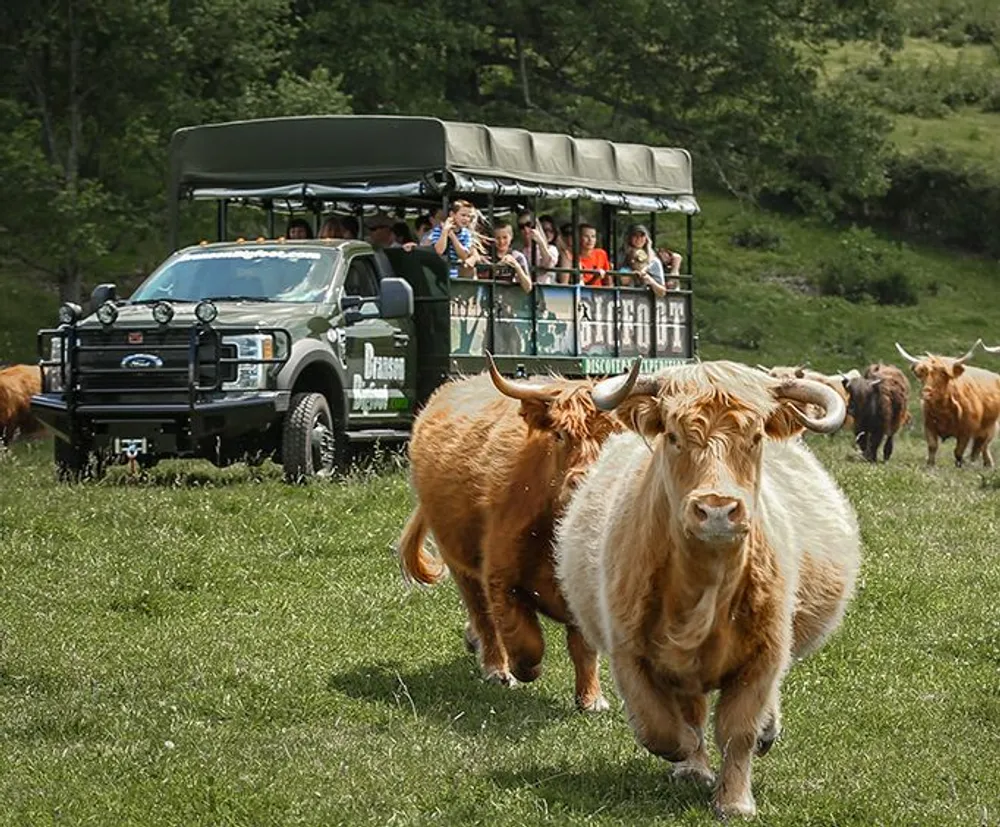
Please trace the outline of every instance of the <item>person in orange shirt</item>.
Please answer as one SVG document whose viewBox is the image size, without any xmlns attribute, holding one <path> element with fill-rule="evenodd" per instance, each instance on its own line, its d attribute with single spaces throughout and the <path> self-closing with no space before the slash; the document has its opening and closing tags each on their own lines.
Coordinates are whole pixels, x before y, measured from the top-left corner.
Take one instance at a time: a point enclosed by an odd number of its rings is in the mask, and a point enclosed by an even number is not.
<svg viewBox="0 0 1000 827">
<path fill-rule="evenodd" d="M 597 247 L 597 231 L 595 227 L 586 223 L 581 223 L 579 227 L 580 241 L 579 266 L 581 270 L 590 270 L 595 272 L 581 273 L 581 283 L 586 286 L 612 286 L 612 278 L 608 271 L 612 268 L 606 250 Z"/>
</svg>

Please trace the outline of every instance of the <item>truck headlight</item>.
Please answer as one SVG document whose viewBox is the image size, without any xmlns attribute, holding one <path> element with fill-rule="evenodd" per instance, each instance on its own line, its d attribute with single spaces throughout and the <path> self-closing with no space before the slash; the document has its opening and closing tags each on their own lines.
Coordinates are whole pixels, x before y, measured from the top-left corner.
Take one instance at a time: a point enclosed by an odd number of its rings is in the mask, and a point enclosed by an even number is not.
<svg viewBox="0 0 1000 827">
<path fill-rule="evenodd" d="M 44 383 L 43 392 L 61 392 L 64 388 L 63 341 L 62 336 L 53 336 L 51 340 L 49 358 L 55 365 L 46 367 L 44 371 Z"/>
<path fill-rule="evenodd" d="M 237 357 L 241 359 L 269 359 L 274 358 L 274 341 L 272 336 L 268 334 L 251 334 L 249 335 L 225 336 L 221 339 L 223 344 L 234 345 L 237 351 Z M 237 364 L 237 376 L 235 381 L 222 383 L 223 390 L 259 390 L 267 387 L 267 376 L 268 364 Z"/>
</svg>

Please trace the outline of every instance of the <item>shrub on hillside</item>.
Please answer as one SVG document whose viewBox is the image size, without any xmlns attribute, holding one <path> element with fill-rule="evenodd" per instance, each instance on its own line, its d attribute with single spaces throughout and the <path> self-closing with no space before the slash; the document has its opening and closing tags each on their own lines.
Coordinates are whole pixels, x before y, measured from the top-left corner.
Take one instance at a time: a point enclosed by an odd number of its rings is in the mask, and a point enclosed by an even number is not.
<svg viewBox="0 0 1000 827">
<path fill-rule="evenodd" d="M 736 230 L 730 238 L 730 243 L 735 246 L 749 249 L 766 250 L 776 250 L 780 248 L 782 243 L 782 236 L 777 230 L 764 224 L 758 223 L 750 223 Z"/>
<path fill-rule="evenodd" d="M 917 289 L 912 279 L 878 244 L 872 231 L 853 228 L 842 236 L 837 256 L 821 263 L 817 286 L 823 295 L 838 296 L 855 303 L 871 301 L 881 305 L 915 305 L 918 301 Z"/>
</svg>

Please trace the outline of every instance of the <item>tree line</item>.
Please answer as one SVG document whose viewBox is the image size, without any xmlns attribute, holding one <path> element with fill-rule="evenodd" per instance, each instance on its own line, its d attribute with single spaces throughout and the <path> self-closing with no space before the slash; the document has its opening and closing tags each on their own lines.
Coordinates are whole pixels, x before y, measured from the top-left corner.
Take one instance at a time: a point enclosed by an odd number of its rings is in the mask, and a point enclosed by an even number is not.
<svg viewBox="0 0 1000 827">
<path fill-rule="evenodd" d="M 903 29 L 894 0 L 567 0 L 547 5 L 521 0 L 419 4 L 393 0 L 7 0 L 0 9 L 0 256 L 27 264 L 51 277 L 65 300 L 79 297 L 83 280 L 100 274 L 107 255 L 164 237 L 166 149 L 173 129 L 190 124 L 276 115 L 346 113 L 415 114 L 686 147 L 693 152 L 700 185 L 713 184 L 752 200 L 765 195 L 828 214 L 884 191 L 888 120 L 852 87 L 822 82 L 821 63 L 828 47 L 847 40 L 865 41 L 890 51 L 899 46 Z"/>
</svg>

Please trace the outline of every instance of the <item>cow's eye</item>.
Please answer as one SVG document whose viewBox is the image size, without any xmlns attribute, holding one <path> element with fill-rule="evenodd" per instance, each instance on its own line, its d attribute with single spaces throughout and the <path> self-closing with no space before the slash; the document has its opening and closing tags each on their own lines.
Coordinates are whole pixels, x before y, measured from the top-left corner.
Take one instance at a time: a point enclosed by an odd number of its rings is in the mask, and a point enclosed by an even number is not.
<svg viewBox="0 0 1000 827">
<path fill-rule="evenodd" d="M 666 433 L 666 437 L 670 445 L 678 445 L 678 439 L 677 434 L 671 431 Z"/>
<path fill-rule="evenodd" d="M 763 438 L 763 433 L 759 431 L 753 435 L 752 442 L 755 447 L 759 445 Z"/>
<path fill-rule="evenodd" d="M 554 437 L 557 442 L 565 442 L 565 436 L 562 432 L 558 431 L 554 431 L 553 434 Z"/>
</svg>

